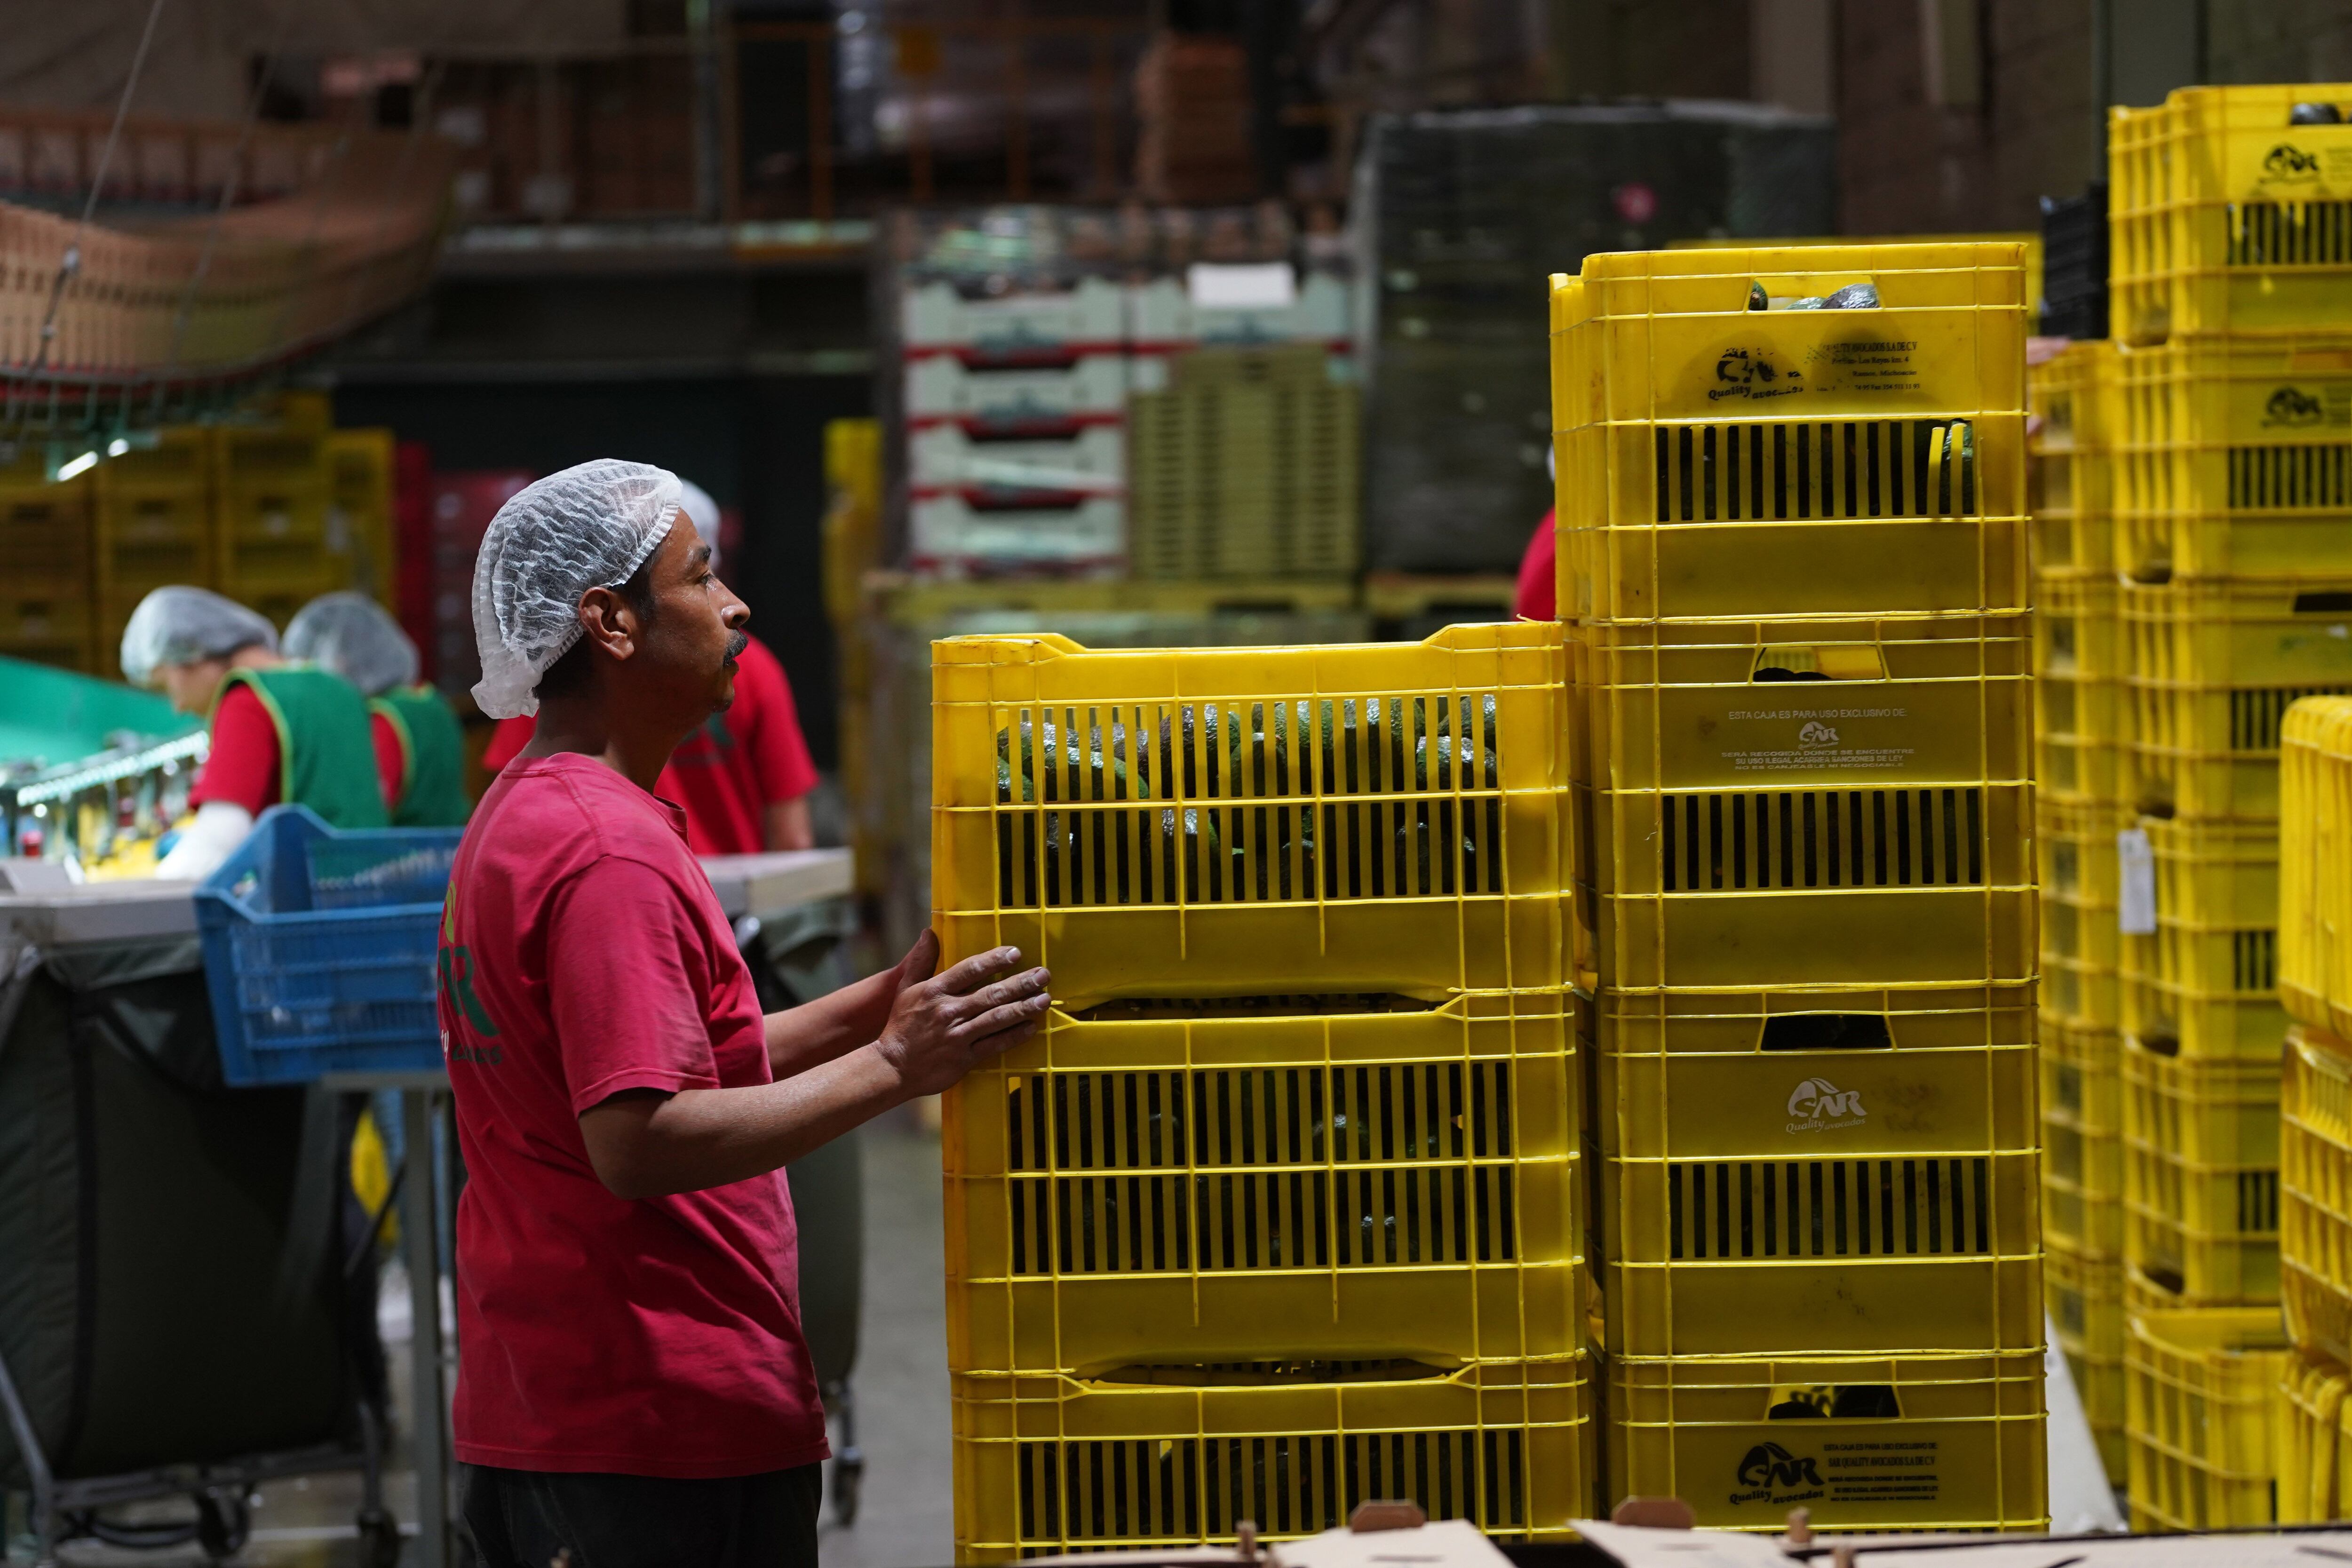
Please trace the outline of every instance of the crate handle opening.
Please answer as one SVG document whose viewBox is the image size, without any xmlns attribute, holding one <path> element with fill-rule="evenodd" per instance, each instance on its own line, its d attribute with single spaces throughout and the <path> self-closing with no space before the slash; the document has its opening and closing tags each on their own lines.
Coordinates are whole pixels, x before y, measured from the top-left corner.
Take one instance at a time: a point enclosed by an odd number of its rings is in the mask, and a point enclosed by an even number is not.
<svg viewBox="0 0 2352 1568">
<path fill-rule="evenodd" d="M 2180 1052 L 2180 1043 L 2177 1036 L 2166 1033 L 2151 1033 L 2136 1037 L 2140 1046 L 2152 1054 L 2168 1058 L 2177 1058 Z"/>
<path fill-rule="evenodd" d="M 2159 1266 L 2147 1265 L 2141 1268 L 2140 1272 L 2152 1285 L 2170 1295 L 2180 1296 L 2185 1290 L 2185 1277 L 2179 1271 Z"/>
<path fill-rule="evenodd" d="M 1891 1049 L 1895 1043 L 1885 1016 L 1874 1014 L 1803 1013 L 1768 1016 L 1763 1025 L 1759 1049 L 1767 1051 Z"/>
<path fill-rule="evenodd" d="M 1078 1023 L 1175 1020 L 1210 1021 L 1222 1019 L 1380 1015 L 1435 1012 L 1445 1004 L 1399 993 L 1333 993 L 1202 997 L 1118 997 L 1067 1014 L 1071 1020 Z"/>
<path fill-rule="evenodd" d="M 1767 1419 L 1900 1419 L 1901 1411 L 1895 1387 L 1885 1384 L 1851 1384 L 1840 1385 L 1785 1386 L 1774 1389 Z"/>
<path fill-rule="evenodd" d="M 2299 592 L 2294 597 L 2293 608 L 2294 614 L 2352 614 L 2352 591 L 2337 590 Z"/>
<path fill-rule="evenodd" d="M 1331 1360 L 1303 1357 L 1293 1359 L 1211 1363 L 1128 1363 L 1081 1375 L 1098 1383 L 1200 1388 L 1391 1383 L 1441 1380 L 1452 1376 L 1454 1369 L 1410 1358 Z"/>
<path fill-rule="evenodd" d="M 1752 276 L 1746 284 L 1746 310 L 1752 311 L 1765 311 L 1870 309 L 1881 306 L 1876 277 L 1866 273 L 1828 273 Z"/>
<path fill-rule="evenodd" d="M 1768 645 L 1759 649 L 1751 671 L 1750 683 L 1826 680 L 1884 680 L 1886 675 L 1883 652 L 1874 646 L 1858 645 Z"/>
</svg>

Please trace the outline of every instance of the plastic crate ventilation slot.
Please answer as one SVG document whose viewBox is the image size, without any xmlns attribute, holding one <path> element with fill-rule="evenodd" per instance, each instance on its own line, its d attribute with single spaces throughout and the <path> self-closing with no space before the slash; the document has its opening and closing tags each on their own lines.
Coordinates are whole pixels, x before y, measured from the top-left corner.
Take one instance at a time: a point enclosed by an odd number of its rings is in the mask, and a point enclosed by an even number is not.
<svg viewBox="0 0 2352 1568">
<path fill-rule="evenodd" d="M 1832 520 L 1968 515 L 1976 511 L 1976 458 L 1971 426 L 1963 421 L 1894 420 L 1662 426 L 1655 432 L 1657 521 Z"/>
<path fill-rule="evenodd" d="M 1981 1157 L 1943 1159 L 1903 1157 L 1831 1160 L 1673 1162 L 1666 1168 L 1670 1258 L 1696 1260 L 1769 1258 L 1989 1255 L 1992 1252 L 1990 1161 Z"/>
<path fill-rule="evenodd" d="M 1814 790 L 1744 794 L 1669 794 L 1661 797 L 1662 890 L 1675 892 L 1808 888 L 1984 885 L 1982 798 L 1978 787 L 1887 790 Z"/>
<path fill-rule="evenodd" d="M 1225 704 L 1206 701 L 1017 710 L 1001 716 L 997 732 L 999 899 L 1006 909 L 1355 900 L 1503 893 L 1502 795 L 1494 694 L 1411 694 Z"/>
</svg>

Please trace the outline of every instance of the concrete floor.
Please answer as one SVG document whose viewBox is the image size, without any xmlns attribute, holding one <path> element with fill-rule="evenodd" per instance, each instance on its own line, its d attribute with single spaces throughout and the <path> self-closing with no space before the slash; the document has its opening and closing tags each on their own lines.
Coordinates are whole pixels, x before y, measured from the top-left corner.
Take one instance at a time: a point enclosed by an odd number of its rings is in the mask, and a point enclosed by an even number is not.
<svg viewBox="0 0 2352 1568">
<path fill-rule="evenodd" d="M 953 1562 L 950 1415 L 946 1372 L 939 1140 L 908 1112 L 869 1126 L 861 1136 L 866 1185 L 864 1320 L 855 1387 L 859 1438 L 866 1458 L 860 1516 L 850 1529 L 835 1524 L 829 1503 L 819 1546 L 824 1568 L 940 1568 Z M 352 1568 L 357 1559 L 351 1521 L 360 1491 L 355 1475 L 278 1482 L 263 1489 L 250 1544 L 236 1561 L 259 1568 Z M 82 1542 L 66 1549 L 66 1562 L 89 1568 L 184 1568 L 205 1561 L 194 1549 L 132 1553 Z M 415 1518 L 413 1479 L 404 1467 L 387 1477 L 387 1504 L 412 1529 Z M 394 1387 L 404 1394 L 407 1384 L 404 1349 L 396 1346 Z M 152 1515 L 182 1516 L 185 1507 L 171 1503 L 145 1510 Z"/>
</svg>

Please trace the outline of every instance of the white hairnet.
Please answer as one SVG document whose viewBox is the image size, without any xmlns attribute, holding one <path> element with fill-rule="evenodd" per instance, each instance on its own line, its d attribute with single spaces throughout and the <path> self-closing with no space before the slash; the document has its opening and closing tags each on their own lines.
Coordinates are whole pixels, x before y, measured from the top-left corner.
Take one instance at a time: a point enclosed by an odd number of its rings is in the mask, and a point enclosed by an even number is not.
<svg viewBox="0 0 2352 1568">
<path fill-rule="evenodd" d="M 710 569 L 715 573 L 719 569 L 720 554 L 719 536 L 721 521 L 719 507 L 709 494 L 695 482 L 681 478 L 680 508 L 692 521 L 703 542 L 709 546 L 711 552 Z"/>
<path fill-rule="evenodd" d="M 415 647 L 387 611 L 365 595 L 337 591 L 313 599 L 289 622 L 283 637 L 283 651 L 289 657 L 314 662 L 339 675 L 370 697 L 415 681 L 420 663 Z"/>
<path fill-rule="evenodd" d="M 119 659 L 125 678 L 135 685 L 147 685 L 162 666 L 192 664 L 209 658 L 225 658 L 256 644 L 275 652 L 278 637 L 270 622 L 254 611 L 209 590 L 176 584 L 153 590 L 140 602 L 124 628 Z"/>
<path fill-rule="evenodd" d="M 494 720 L 537 713 L 536 689 L 542 675 L 583 636 L 577 612 L 580 599 L 589 589 L 623 584 L 665 540 L 680 508 L 681 484 L 675 475 L 656 466 L 599 458 L 537 480 L 510 498 L 494 517 L 479 549 L 472 590 L 473 615 L 484 677 L 472 691 L 482 712 Z"/>
</svg>

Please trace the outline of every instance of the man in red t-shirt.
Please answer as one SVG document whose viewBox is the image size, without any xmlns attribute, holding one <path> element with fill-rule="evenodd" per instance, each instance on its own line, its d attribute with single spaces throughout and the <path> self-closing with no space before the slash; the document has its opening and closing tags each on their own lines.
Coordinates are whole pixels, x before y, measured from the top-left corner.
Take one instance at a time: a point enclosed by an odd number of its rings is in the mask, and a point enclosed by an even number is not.
<svg viewBox="0 0 2352 1568">
<path fill-rule="evenodd" d="M 930 977 L 939 945 L 927 932 L 896 968 L 803 1007 L 763 1017 L 729 923 L 687 843 L 684 812 L 650 793 L 678 742 L 730 699 L 747 610 L 709 571 L 709 549 L 678 509 L 676 478 L 643 465 L 600 461 L 548 477 L 509 500 L 485 539 L 474 584 L 482 710 L 499 718 L 536 709 L 536 734 L 477 806 L 453 868 L 441 933 L 439 1012 L 467 1180 L 458 1208 L 457 1279 L 462 1357 L 453 1415 L 467 1528 L 489 1568 L 535 1568 L 565 1558 L 589 1568 L 814 1564 L 824 1419 L 799 1321 L 793 1214 L 782 1166 L 885 1110 L 942 1088 L 1034 1030 L 1047 1005 L 1046 975 L 1002 948 Z"/>
<path fill-rule="evenodd" d="M 654 793 L 685 808 L 689 846 L 698 856 L 809 848 L 814 843 L 807 797 L 819 780 L 801 730 L 788 679 L 781 663 L 766 646 L 746 633 L 746 645 L 739 658 L 733 704 L 715 714 L 677 748 Z M 494 775 L 522 752 L 533 734 L 534 720 L 526 714 L 500 721 L 484 754 L 483 766 Z M 682 508 L 711 551 L 712 571 L 717 571 L 719 515 L 716 503 L 698 485 L 681 480 Z"/>
</svg>

